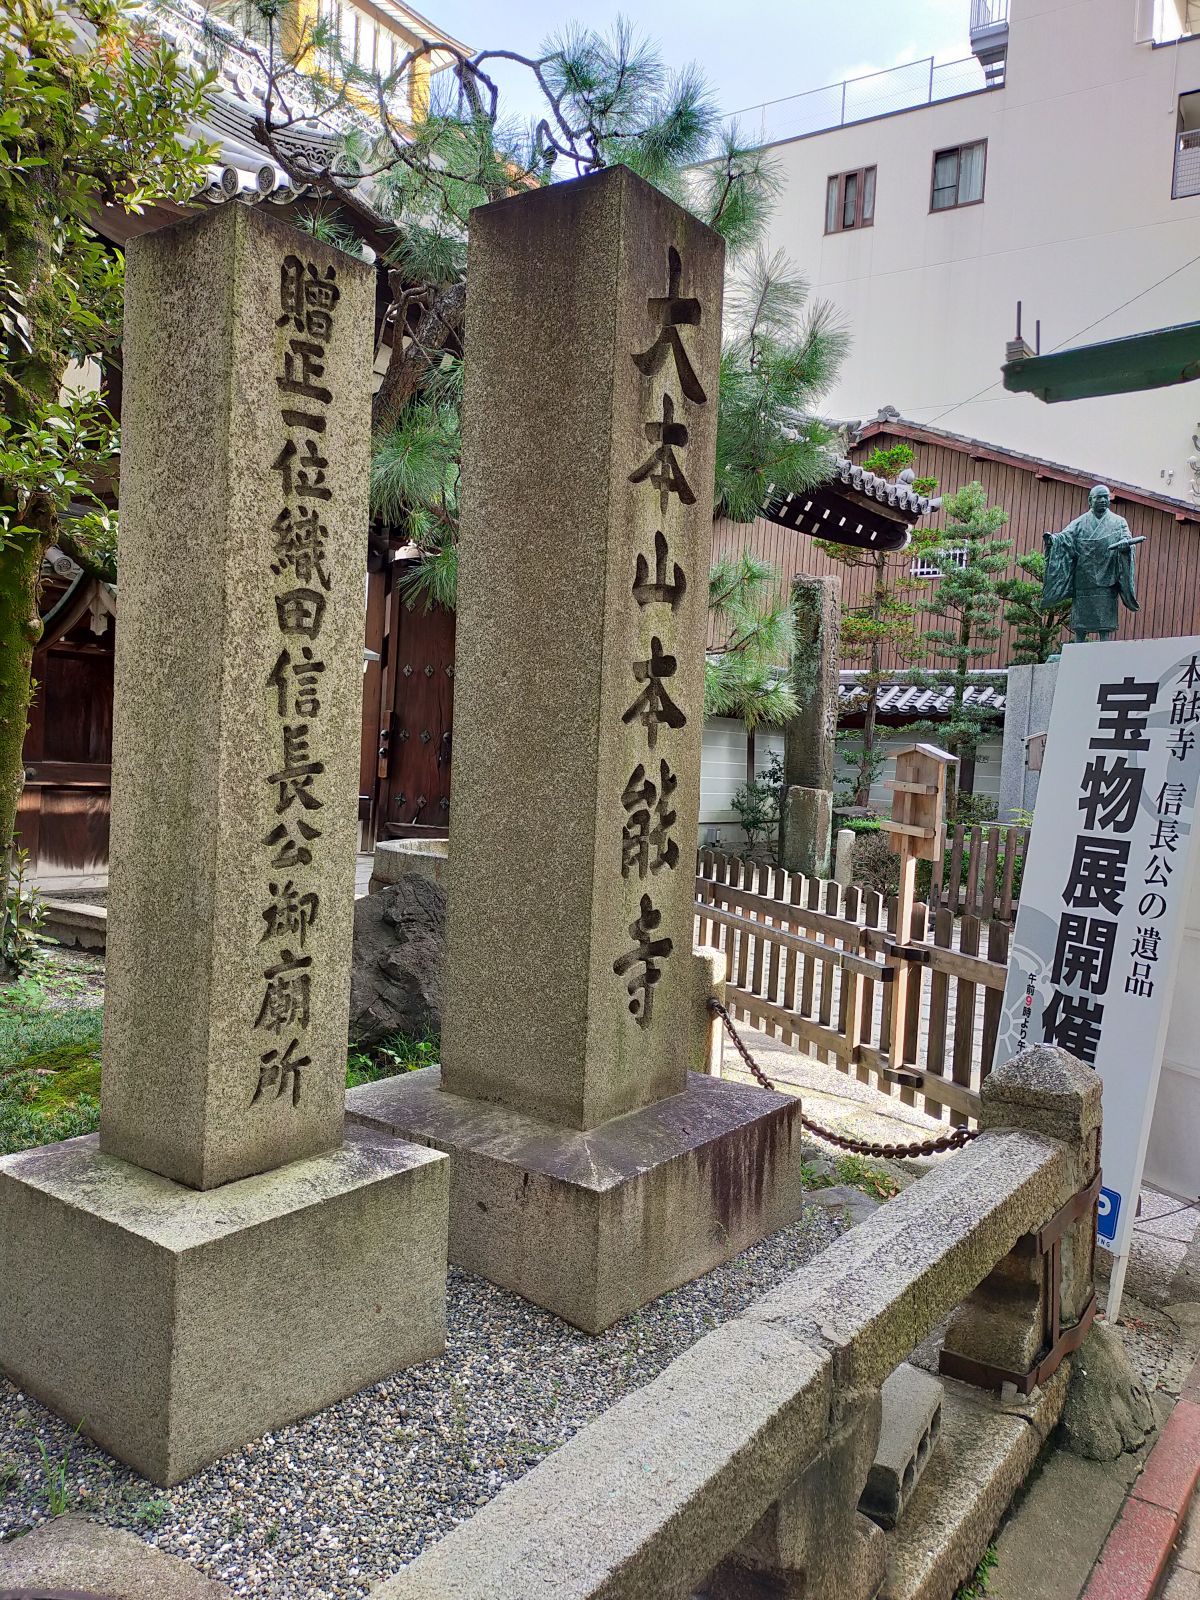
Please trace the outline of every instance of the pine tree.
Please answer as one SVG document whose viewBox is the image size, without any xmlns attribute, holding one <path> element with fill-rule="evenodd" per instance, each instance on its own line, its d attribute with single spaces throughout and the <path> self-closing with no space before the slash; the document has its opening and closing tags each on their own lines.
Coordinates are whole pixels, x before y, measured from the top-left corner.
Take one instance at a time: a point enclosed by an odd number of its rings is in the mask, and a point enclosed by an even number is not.
<svg viewBox="0 0 1200 1600">
<path fill-rule="evenodd" d="M 1002 601 L 998 582 L 1009 563 L 1013 541 L 997 537 L 1008 518 L 1000 507 L 988 507 L 984 488 L 976 481 L 943 500 L 944 525 L 917 530 L 909 550 L 921 560 L 941 570 L 923 607 L 943 620 L 944 626 L 923 630 L 919 636 L 924 653 L 948 664 L 942 669 L 910 671 L 908 681 L 919 687 L 950 687 L 950 712 L 947 720 L 914 723 L 909 731 L 938 738 L 960 761 L 949 813 L 956 814 L 958 794 L 973 794 L 976 753 L 981 736 L 999 713 L 968 701 L 968 689 L 980 681 L 972 676 L 972 666 L 990 654 L 1001 635 L 998 618 Z"/>
<path fill-rule="evenodd" d="M 1061 648 L 1073 603 L 1070 599 L 1048 610 L 1043 608 L 1042 599 L 1046 562 L 1045 554 L 1032 552 L 1017 558 L 1016 565 L 1027 577 L 1002 580 L 997 586 L 1005 603 L 1004 618 L 1014 629 L 1012 665 L 1038 664 L 1046 661 Z"/>
<path fill-rule="evenodd" d="M 726 558 L 712 566 L 709 583 L 709 613 L 719 638 L 706 661 L 704 706 L 706 715 L 735 717 L 742 721 L 747 733 L 747 784 L 754 783 L 754 733 L 759 726 L 778 726 L 796 714 L 798 708 L 794 692 L 783 668 L 790 657 L 795 633 L 790 601 L 781 595 L 779 577 L 770 565 L 743 551 L 739 556 Z"/>
<path fill-rule="evenodd" d="M 854 773 L 852 802 L 855 807 L 869 807 L 870 791 L 887 758 L 879 747 L 876 732 L 879 690 L 890 674 L 882 667 L 885 651 L 902 661 L 915 660 L 922 652 L 915 625 L 915 608 L 901 597 L 897 583 L 888 579 L 899 567 L 893 558 L 899 554 L 904 570 L 911 558 L 910 553 L 863 549 L 817 539 L 814 546 L 830 559 L 851 570 L 868 569 L 872 574 L 871 598 L 865 606 L 842 610 L 840 644 L 843 658 L 867 663 L 860 675 L 850 709 L 863 711 L 862 735 L 839 734 L 842 753 Z M 908 444 L 901 442 L 887 450 L 876 448 L 861 462 L 864 468 L 881 477 L 893 479 L 913 464 L 914 452 Z M 938 486 L 936 478 L 915 479 L 912 487 L 922 494 L 935 495 Z"/>
</svg>

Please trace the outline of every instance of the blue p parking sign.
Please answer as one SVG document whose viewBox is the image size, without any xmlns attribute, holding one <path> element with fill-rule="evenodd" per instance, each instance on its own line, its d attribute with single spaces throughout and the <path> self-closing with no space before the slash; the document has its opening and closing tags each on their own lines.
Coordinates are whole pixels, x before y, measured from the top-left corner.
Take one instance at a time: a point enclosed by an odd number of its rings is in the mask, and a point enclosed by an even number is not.
<svg viewBox="0 0 1200 1600">
<path fill-rule="evenodd" d="M 1121 1201 L 1121 1196 L 1114 1190 L 1101 1187 L 1097 1210 L 1097 1232 L 1100 1238 L 1111 1241 L 1116 1237 Z"/>
</svg>

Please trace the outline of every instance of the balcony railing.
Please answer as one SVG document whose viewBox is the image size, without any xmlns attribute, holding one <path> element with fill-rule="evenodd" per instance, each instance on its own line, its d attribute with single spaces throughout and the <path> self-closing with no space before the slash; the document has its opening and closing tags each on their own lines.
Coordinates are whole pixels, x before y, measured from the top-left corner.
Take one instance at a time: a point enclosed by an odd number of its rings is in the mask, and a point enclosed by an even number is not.
<svg viewBox="0 0 1200 1600">
<path fill-rule="evenodd" d="M 1172 198 L 1200 195 L 1200 129 L 1182 131 L 1177 137 L 1172 190 Z"/>
<path fill-rule="evenodd" d="M 946 63 L 938 63 L 931 57 L 732 112 L 727 120 L 737 122 L 743 137 L 762 144 L 798 137 L 1002 85 L 1003 76 L 989 78 L 975 55 Z M 989 0 L 996 5 L 1008 0 Z"/>
<path fill-rule="evenodd" d="M 970 16 L 970 31 L 973 41 L 976 34 L 990 28 L 1007 24 L 1009 15 L 1009 0 L 972 0 Z"/>
</svg>

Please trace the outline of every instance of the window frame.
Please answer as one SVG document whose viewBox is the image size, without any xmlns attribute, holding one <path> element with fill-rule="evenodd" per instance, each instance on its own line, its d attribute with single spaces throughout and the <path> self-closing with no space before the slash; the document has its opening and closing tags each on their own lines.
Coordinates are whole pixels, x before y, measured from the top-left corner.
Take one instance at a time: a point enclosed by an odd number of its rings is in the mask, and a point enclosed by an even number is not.
<svg viewBox="0 0 1200 1600">
<path fill-rule="evenodd" d="M 825 236 L 832 236 L 873 226 L 877 186 L 877 164 L 872 164 L 858 169 L 848 169 L 842 172 L 828 175 L 826 185 L 824 229 Z M 855 200 L 855 219 L 849 226 L 843 222 L 847 179 L 858 178 Z M 837 183 L 837 196 L 835 210 L 835 227 L 829 228 L 829 185 Z M 872 174 L 871 197 L 871 215 L 867 218 L 863 217 L 864 202 L 867 191 L 867 174 Z"/>
<path fill-rule="evenodd" d="M 945 568 L 936 566 L 931 559 L 917 554 L 910 563 L 909 575 L 916 578 L 929 579 L 945 577 Z M 968 563 L 969 551 L 967 541 L 949 548 L 947 553 L 949 558 L 948 564 L 959 570 L 965 570 Z"/>
<path fill-rule="evenodd" d="M 968 140 L 957 145 L 935 149 L 932 156 L 929 195 L 929 214 L 939 214 L 956 209 L 961 209 L 984 203 L 986 192 L 986 184 L 988 149 L 988 138 Z M 964 201 L 956 199 L 952 205 L 934 206 L 936 168 L 940 158 L 956 153 L 957 163 L 955 186 L 956 197 L 961 187 L 963 151 L 978 146 L 983 146 L 983 169 L 981 177 L 981 191 L 978 199 Z"/>
</svg>

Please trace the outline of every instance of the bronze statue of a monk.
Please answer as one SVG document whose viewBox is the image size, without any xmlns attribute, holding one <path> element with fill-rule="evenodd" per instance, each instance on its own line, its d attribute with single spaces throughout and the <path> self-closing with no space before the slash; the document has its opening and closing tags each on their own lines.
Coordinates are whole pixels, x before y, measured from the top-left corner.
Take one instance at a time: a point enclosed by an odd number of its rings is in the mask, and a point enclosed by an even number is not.
<svg viewBox="0 0 1200 1600">
<path fill-rule="evenodd" d="M 1069 621 L 1077 642 L 1084 642 L 1090 633 L 1096 633 L 1102 641 L 1111 638 L 1117 627 L 1119 598 L 1129 611 L 1137 612 L 1134 547 L 1145 539 L 1132 537 L 1126 520 L 1110 511 L 1111 495 L 1107 487 L 1097 484 L 1089 493 L 1089 510 L 1057 534 L 1045 534 L 1046 566 L 1041 605 L 1047 609 L 1070 598 L 1074 601 Z"/>
</svg>

